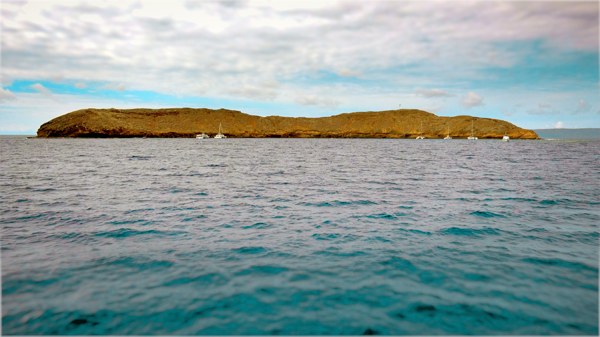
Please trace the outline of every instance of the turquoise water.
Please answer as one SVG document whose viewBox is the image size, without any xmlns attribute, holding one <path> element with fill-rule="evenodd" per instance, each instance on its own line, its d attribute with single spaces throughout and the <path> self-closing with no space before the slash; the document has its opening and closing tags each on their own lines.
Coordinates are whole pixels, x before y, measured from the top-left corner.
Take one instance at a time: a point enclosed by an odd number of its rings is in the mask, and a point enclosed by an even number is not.
<svg viewBox="0 0 600 337">
<path fill-rule="evenodd" d="M 308 139 L 33 139 L 1 137 L 0 208 L 2 231 L 2 334 L 7 335 L 53 334 L 156 335 L 384 334 L 407 335 L 460 334 L 559 334 L 563 335 L 598 334 L 598 245 L 600 155 L 598 142 L 459 140 Z"/>
</svg>

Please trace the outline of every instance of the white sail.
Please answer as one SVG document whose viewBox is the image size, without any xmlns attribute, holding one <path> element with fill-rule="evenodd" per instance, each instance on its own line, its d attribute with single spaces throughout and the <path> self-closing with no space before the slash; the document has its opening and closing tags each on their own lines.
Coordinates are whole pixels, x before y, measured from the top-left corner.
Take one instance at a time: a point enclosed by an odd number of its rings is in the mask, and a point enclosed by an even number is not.
<svg viewBox="0 0 600 337">
<path fill-rule="evenodd" d="M 452 138 L 450 135 L 449 123 L 448 126 L 448 132 L 447 136 L 443 139 L 452 139 Z"/>
<path fill-rule="evenodd" d="M 478 138 L 474 136 L 473 131 L 473 124 L 474 122 L 472 118 L 472 129 L 471 136 L 468 137 L 468 140 L 477 140 Z"/>
<path fill-rule="evenodd" d="M 425 139 L 425 137 L 423 135 L 423 126 L 421 121 L 421 132 L 420 136 L 417 136 L 416 139 Z"/>
<path fill-rule="evenodd" d="M 213 138 L 221 139 L 219 138 L 226 138 L 226 137 L 222 132 L 222 126 L 220 122 L 219 126 L 219 130 L 218 134 Z"/>
</svg>

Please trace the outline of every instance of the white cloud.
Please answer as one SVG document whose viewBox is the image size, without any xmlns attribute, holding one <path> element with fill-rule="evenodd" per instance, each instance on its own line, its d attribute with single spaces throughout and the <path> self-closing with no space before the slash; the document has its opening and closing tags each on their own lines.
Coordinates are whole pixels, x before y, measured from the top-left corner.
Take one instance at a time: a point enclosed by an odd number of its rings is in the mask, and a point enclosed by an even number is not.
<svg viewBox="0 0 600 337">
<path fill-rule="evenodd" d="M 110 90 L 122 92 L 126 90 L 126 85 L 123 83 L 118 84 L 114 83 L 109 83 L 111 84 L 107 84 L 101 87 L 101 89 L 105 89 Z"/>
<path fill-rule="evenodd" d="M 65 79 L 64 75 L 60 74 L 55 74 L 51 76 L 52 81 L 57 82 L 61 82 Z"/>
<path fill-rule="evenodd" d="M 337 108 L 341 102 L 335 99 L 324 97 L 319 97 L 314 95 L 310 95 L 298 94 L 295 101 L 298 104 L 305 106 L 316 106 L 333 110 L 337 109 Z"/>
<path fill-rule="evenodd" d="M 352 70 L 345 68 L 337 72 L 337 75 L 345 77 L 357 77 L 362 75 L 363 74 L 362 71 L 356 70 Z"/>
<path fill-rule="evenodd" d="M 443 108 L 443 106 L 438 104 L 435 105 L 426 107 L 421 107 L 420 110 L 422 110 L 430 112 L 436 112 Z"/>
<path fill-rule="evenodd" d="M 52 95 L 52 92 L 48 89 L 39 83 L 37 83 L 30 86 L 31 88 L 37 90 L 38 92 L 48 96 Z"/>
<path fill-rule="evenodd" d="M 0 75 L 0 82 L 1 86 L 11 86 L 13 81 L 12 79 L 3 75 Z"/>
<path fill-rule="evenodd" d="M 554 128 L 562 128 L 564 127 L 564 123 L 561 121 L 558 122 L 553 125 Z"/>
<path fill-rule="evenodd" d="M 13 93 L 6 89 L 0 87 L 0 103 L 4 103 L 11 100 L 15 100 L 16 98 L 16 97 Z"/>
<path fill-rule="evenodd" d="M 591 111 L 591 104 L 582 99 L 580 99 L 577 109 L 572 113 L 575 114 L 583 113 Z"/>
<path fill-rule="evenodd" d="M 193 95 L 206 89 L 214 97 L 232 95 L 232 88 L 259 87 L 267 79 L 290 82 L 302 78 L 304 90 L 314 92 L 314 80 L 320 72 L 377 80 L 381 85 L 397 82 L 397 73 L 389 70 L 415 66 L 416 73 L 422 68 L 441 76 L 446 72 L 473 76 L 476 70 L 494 65 L 507 67 L 519 61 L 517 53 L 496 49 L 495 42 L 532 40 L 551 41 L 563 47 L 598 50 L 598 3 L 490 2 L 326 1 L 199 1 L 176 2 L 123 0 L 103 2 L 36 1 L 8 7 L 3 17 L 3 74 L 20 79 L 49 79 L 112 83 L 105 89 L 118 90 L 132 89 L 179 95 Z M 444 97 L 447 93 L 437 88 L 421 92 L 424 97 Z M 296 88 L 284 86 L 276 98 L 294 97 Z M 436 55 L 439 64 L 426 64 L 422 55 Z M 248 89 L 233 89 L 241 97 L 248 97 Z M 364 89 L 365 98 L 381 88 Z M 413 77 L 431 78 L 428 72 Z M 258 95 L 269 101 L 273 95 Z M 404 83 L 416 83 L 405 76 Z"/>
<path fill-rule="evenodd" d="M 227 90 L 227 93 L 234 96 L 265 101 L 272 101 L 277 97 L 278 93 L 274 90 L 267 88 L 263 87 L 247 86 L 238 87 Z"/>
<path fill-rule="evenodd" d="M 260 84 L 261 87 L 274 89 L 275 88 L 281 87 L 281 83 L 273 79 L 269 79 L 262 82 Z"/>
<path fill-rule="evenodd" d="M 539 103 L 537 108 L 528 109 L 526 113 L 533 115 L 555 115 L 560 113 L 549 104 L 543 103 Z"/>
<path fill-rule="evenodd" d="M 466 97 L 462 100 L 461 104 L 467 109 L 469 109 L 476 106 L 480 106 L 483 105 L 483 98 L 473 92 L 469 92 Z"/>
<path fill-rule="evenodd" d="M 501 113 L 506 116 L 512 116 L 516 111 L 514 110 L 510 111 L 506 109 L 502 109 Z"/>
<path fill-rule="evenodd" d="M 83 82 L 77 82 L 75 85 L 75 87 L 79 89 L 83 89 L 87 88 L 87 84 Z"/>
<path fill-rule="evenodd" d="M 447 97 L 452 96 L 452 95 L 444 91 L 437 89 L 431 89 L 427 90 L 421 89 L 417 89 L 415 94 L 423 96 L 427 98 L 436 97 Z"/>
</svg>

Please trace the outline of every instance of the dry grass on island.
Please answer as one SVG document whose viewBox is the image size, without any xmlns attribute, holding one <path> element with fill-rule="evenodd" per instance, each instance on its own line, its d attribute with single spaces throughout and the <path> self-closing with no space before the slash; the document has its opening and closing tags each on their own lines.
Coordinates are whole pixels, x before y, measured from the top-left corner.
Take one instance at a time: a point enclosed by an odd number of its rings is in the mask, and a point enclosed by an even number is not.
<svg viewBox="0 0 600 337">
<path fill-rule="evenodd" d="M 218 131 L 219 123 L 223 124 L 223 133 L 228 137 L 235 138 L 262 137 L 304 138 L 413 138 L 421 134 L 421 122 L 423 126 L 423 135 L 427 138 L 444 138 L 448 133 L 448 127 L 453 138 L 467 138 L 471 133 L 471 126 L 473 121 L 475 135 L 481 139 L 492 138 L 502 138 L 505 133 L 512 139 L 538 139 L 537 134 L 530 130 L 523 129 L 505 121 L 495 119 L 466 116 L 441 117 L 431 113 L 414 109 L 346 113 L 333 116 L 316 118 L 271 116 L 263 117 L 246 114 L 239 111 L 222 109 L 217 110 L 185 108 L 170 108 L 166 109 L 86 109 L 74 111 L 58 117 L 42 125 L 37 132 L 38 137 L 193 137 L 203 132 L 213 137 Z"/>
</svg>

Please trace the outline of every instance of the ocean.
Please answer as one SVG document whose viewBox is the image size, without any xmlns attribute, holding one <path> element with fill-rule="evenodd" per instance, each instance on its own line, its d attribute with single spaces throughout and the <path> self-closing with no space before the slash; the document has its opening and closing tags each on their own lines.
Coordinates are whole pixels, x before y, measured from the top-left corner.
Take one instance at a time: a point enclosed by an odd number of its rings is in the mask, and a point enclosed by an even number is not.
<svg viewBox="0 0 600 337">
<path fill-rule="evenodd" d="M 2 136 L 0 142 L 2 305 L 2 335 L 58 335 L 357 335 L 361 334 L 406 335 L 542 335 L 598 335 L 598 297 L 600 174 L 600 141 L 545 141 L 364 139 L 32 139 Z"/>
<path fill-rule="evenodd" d="M 532 131 L 537 133 L 540 138 L 551 140 L 550 139 L 562 140 L 566 139 L 581 140 L 600 140 L 600 128 L 582 128 L 580 129 L 537 129 Z"/>
</svg>

